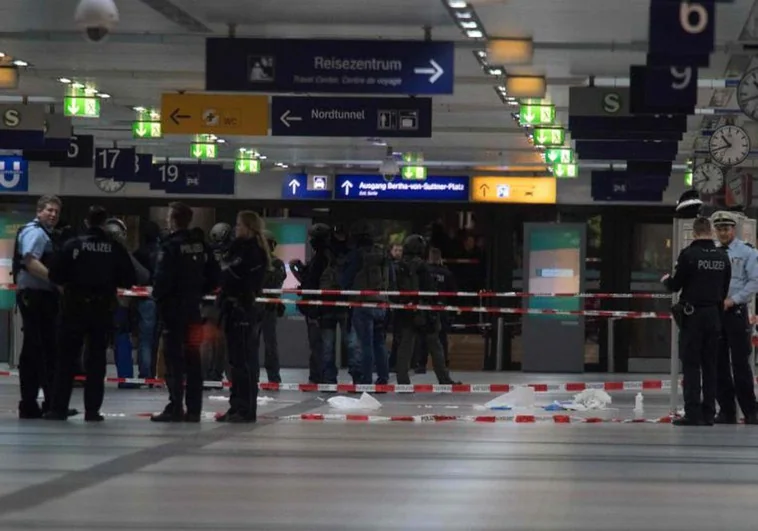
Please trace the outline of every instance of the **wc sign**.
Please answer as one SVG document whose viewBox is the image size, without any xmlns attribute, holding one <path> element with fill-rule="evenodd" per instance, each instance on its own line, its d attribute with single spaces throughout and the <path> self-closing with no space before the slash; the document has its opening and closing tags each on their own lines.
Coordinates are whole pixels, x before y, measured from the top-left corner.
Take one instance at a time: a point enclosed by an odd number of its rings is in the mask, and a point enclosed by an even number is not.
<svg viewBox="0 0 758 531">
<path fill-rule="evenodd" d="M 28 174 L 28 162 L 21 157 L 5 156 L 0 158 L 0 192 L 27 192 L 29 183 Z"/>
</svg>

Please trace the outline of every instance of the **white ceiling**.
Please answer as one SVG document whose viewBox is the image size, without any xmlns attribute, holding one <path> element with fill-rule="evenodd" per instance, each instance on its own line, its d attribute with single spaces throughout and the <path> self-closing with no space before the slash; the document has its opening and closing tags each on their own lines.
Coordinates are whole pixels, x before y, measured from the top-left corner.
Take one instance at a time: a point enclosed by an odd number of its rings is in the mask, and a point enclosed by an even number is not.
<svg viewBox="0 0 758 531">
<path fill-rule="evenodd" d="M 455 95 L 434 98 L 434 138 L 389 140 L 396 151 L 421 151 L 429 165 L 459 167 L 477 166 L 534 167 L 540 160 L 492 88 L 501 81 L 484 73 L 472 52 L 485 46 L 483 42 L 467 39 L 456 27 L 443 3 L 438 0 L 117 0 L 121 19 L 113 36 L 104 44 L 87 44 L 77 30 L 72 17 L 78 0 L 0 0 L 0 50 L 33 64 L 23 75 L 19 90 L 2 96 L 50 97 L 61 102 L 64 88 L 56 79 L 62 76 L 90 82 L 113 97 L 104 104 L 100 120 L 75 120 L 76 131 L 95 133 L 99 143 L 135 145 L 158 156 L 184 157 L 188 152 L 188 137 L 167 137 L 158 141 L 132 141 L 130 124 L 133 106 L 159 106 L 161 93 L 180 90 L 201 91 L 204 87 L 204 38 L 227 35 L 229 22 L 236 24 L 236 36 L 266 37 L 403 39 L 423 37 L 423 26 L 431 26 L 433 39 L 457 41 Z M 559 107 L 559 118 L 566 123 L 569 85 L 585 82 L 587 76 L 627 78 L 630 64 L 645 64 L 649 0 L 470 0 L 490 37 L 533 37 L 536 50 L 532 66 L 508 69 L 509 73 L 546 75 L 548 79 L 548 97 Z M 226 152 L 230 156 L 234 147 L 256 147 L 271 162 L 347 165 L 376 164 L 385 150 L 364 139 L 253 137 L 227 139 Z M 729 68 L 740 65 L 732 75 L 739 75 L 748 61 L 739 61 L 737 42 L 747 25 L 755 0 L 739 0 L 717 6 L 717 39 L 720 50 L 712 56 L 711 67 L 700 71 L 700 78 L 723 78 Z M 690 155 L 704 117 L 691 117 L 691 133 L 679 149 L 682 158 Z M 701 90 L 699 105 L 712 106 L 714 90 Z M 730 91 L 726 91 L 723 106 L 736 108 Z"/>
</svg>

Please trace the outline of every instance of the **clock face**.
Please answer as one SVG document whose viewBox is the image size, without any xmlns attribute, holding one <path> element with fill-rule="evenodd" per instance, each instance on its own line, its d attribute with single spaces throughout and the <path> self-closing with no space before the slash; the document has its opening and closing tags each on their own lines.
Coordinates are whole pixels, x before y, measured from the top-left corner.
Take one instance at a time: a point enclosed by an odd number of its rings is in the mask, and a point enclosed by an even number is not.
<svg viewBox="0 0 758 531">
<path fill-rule="evenodd" d="M 96 186 L 102 191 L 108 193 L 115 193 L 123 189 L 126 183 L 122 181 L 117 181 L 112 178 L 97 178 L 96 176 L 95 181 Z"/>
<path fill-rule="evenodd" d="M 700 165 L 693 170 L 693 186 L 698 192 L 706 194 L 714 194 L 721 190 L 724 180 L 724 176 L 722 170 L 715 164 L 709 162 Z"/>
<path fill-rule="evenodd" d="M 737 91 L 737 97 L 740 108 L 744 114 L 754 120 L 758 120 L 758 69 L 754 69 L 746 72 L 739 84 Z"/>
<path fill-rule="evenodd" d="M 726 125 L 717 129 L 710 138 L 709 145 L 710 156 L 718 163 L 724 166 L 733 166 L 741 163 L 746 159 L 750 151 L 750 140 L 748 134 L 741 127 L 734 125 Z"/>
</svg>

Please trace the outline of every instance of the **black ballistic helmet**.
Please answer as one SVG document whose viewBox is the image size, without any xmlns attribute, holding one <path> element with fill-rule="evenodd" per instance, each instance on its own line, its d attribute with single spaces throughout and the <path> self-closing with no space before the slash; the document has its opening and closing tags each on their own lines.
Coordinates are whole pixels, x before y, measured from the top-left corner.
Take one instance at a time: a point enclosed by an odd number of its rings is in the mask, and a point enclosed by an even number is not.
<svg viewBox="0 0 758 531">
<path fill-rule="evenodd" d="M 403 243 L 403 256 L 412 256 L 417 257 L 424 256 L 426 250 L 427 242 L 423 236 L 416 234 L 412 234 L 405 239 Z"/>
</svg>

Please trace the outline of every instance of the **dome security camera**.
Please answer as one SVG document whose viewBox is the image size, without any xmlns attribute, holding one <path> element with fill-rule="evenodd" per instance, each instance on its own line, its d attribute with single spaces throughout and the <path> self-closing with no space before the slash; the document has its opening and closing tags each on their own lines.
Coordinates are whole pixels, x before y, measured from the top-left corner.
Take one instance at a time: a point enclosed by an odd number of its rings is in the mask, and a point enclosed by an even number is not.
<svg viewBox="0 0 758 531">
<path fill-rule="evenodd" d="M 114 28 L 119 20 L 119 13 L 116 5 L 113 0 L 80 0 L 75 12 L 75 22 L 80 29 L 84 30 L 86 39 L 91 42 L 102 42 Z"/>
</svg>

